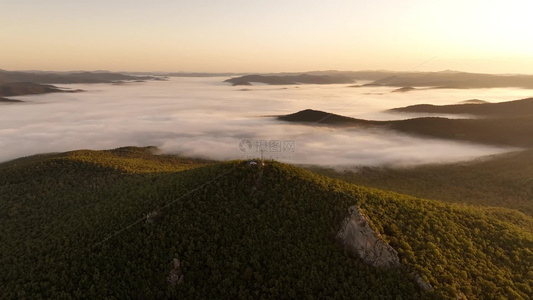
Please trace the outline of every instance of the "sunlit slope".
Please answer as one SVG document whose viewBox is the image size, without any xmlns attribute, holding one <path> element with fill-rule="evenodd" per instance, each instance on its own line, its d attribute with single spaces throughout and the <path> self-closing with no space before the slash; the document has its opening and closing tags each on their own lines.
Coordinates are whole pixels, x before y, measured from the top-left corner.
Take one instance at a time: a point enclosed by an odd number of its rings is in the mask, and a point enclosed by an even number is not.
<svg viewBox="0 0 533 300">
<path fill-rule="evenodd" d="M 338 172 L 332 169 L 316 167 L 311 167 L 314 172 L 335 178 L 342 179 L 351 183 L 413 195 L 419 197 L 442 200 L 450 202 L 508 208 L 518 210 L 533 217 L 533 150 L 525 150 L 482 158 L 475 161 L 450 164 L 437 164 L 406 168 L 366 167 L 356 171 L 344 171 Z M 533 222 L 529 225 L 533 231 Z"/>
<path fill-rule="evenodd" d="M 0 170 L 12 167 L 32 166 L 37 163 L 55 163 L 59 161 L 84 162 L 102 167 L 130 173 L 141 173 L 174 172 L 202 166 L 214 163 L 212 161 L 201 159 L 185 158 L 172 155 L 157 155 L 158 151 L 156 147 L 122 147 L 117 149 L 96 151 L 92 150 L 80 150 L 63 153 L 49 154 L 41 154 L 21 158 L 0 164 Z"/>
<path fill-rule="evenodd" d="M 263 168 L 240 161 L 200 166 L 191 160 L 174 158 L 183 164 L 152 155 L 144 149 L 128 148 L 122 150 L 102 152 L 74 152 L 41 157 L 0 167 L 0 267 L 3 271 L 0 275 L 5 298 L 91 298 L 103 296 L 125 298 L 224 298 L 228 297 L 275 298 L 312 296 L 316 298 L 339 297 L 370 299 L 374 296 L 398 299 L 451 297 L 463 293 L 470 298 L 488 295 L 514 299 L 527 298 L 532 286 L 533 236 L 511 223 L 484 214 L 481 210 L 450 205 L 357 186 L 319 176 L 299 168 L 270 161 Z M 358 204 L 368 216 L 374 228 L 399 252 L 402 267 L 385 270 L 377 270 L 345 255 L 333 239 L 349 206 Z M 175 259 L 179 259 L 183 280 L 174 286 L 168 282 Z M 436 288 L 431 292 L 422 292 L 412 278 L 417 272 Z M 119 166 L 127 155 L 136 157 L 127 169 Z M 157 165 L 148 173 L 146 165 Z"/>
</svg>

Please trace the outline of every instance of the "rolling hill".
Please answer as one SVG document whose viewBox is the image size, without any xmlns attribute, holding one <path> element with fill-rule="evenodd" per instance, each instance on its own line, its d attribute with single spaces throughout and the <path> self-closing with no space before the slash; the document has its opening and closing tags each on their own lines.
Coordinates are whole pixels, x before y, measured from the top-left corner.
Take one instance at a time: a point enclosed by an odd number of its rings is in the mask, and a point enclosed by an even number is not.
<svg viewBox="0 0 533 300">
<path fill-rule="evenodd" d="M 355 126 L 360 125 L 364 126 L 377 125 L 381 124 L 380 121 L 371 121 L 359 119 L 352 118 L 330 113 L 310 109 L 306 109 L 292 114 L 286 115 L 277 116 L 277 119 L 288 122 L 309 123 L 319 125 L 349 126 Z"/>
<path fill-rule="evenodd" d="M 76 151 L 23 158 L 0 165 L 0 263 L 3 298 L 83 298 L 106 297 L 143 299 L 162 298 L 348 298 L 441 299 L 457 297 L 477 298 L 482 297 L 528 299 L 533 283 L 533 234 L 510 220 L 487 214 L 485 208 L 443 203 L 359 186 L 317 175 L 303 169 L 271 161 L 257 164 L 241 161 L 219 163 L 153 154 L 156 149 L 127 147 L 108 151 Z M 345 226 L 359 225 L 375 233 L 381 246 L 393 248 L 399 260 L 390 267 L 374 267 L 363 257 L 355 256 L 339 236 Z M 350 219 L 355 212 L 363 212 L 366 218 Z"/>
<path fill-rule="evenodd" d="M 331 168 L 309 167 L 317 173 L 346 181 L 352 183 L 411 195 L 424 198 L 442 200 L 447 202 L 510 208 L 517 210 L 533 217 L 533 149 L 526 150 L 485 157 L 473 161 L 450 164 L 437 164 L 406 168 L 372 167 L 365 167 L 355 170 L 337 171 Z M 526 225 L 533 231 L 533 224 Z"/>
<path fill-rule="evenodd" d="M 315 110 L 308 109 L 287 115 L 279 116 L 276 118 L 282 121 L 298 123 L 305 123 L 316 126 L 335 126 L 339 127 L 370 126 L 419 136 L 463 141 L 495 145 L 523 147 L 533 147 L 533 114 L 526 113 L 514 116 L 509 115 L 505 115 L 490 118 L 468 119 L 451 119 L 439 117 L 422 117 L 403 120 L 383 121 L 374 121 L 352 118 Z M 466 106 L 482 106 L 486 104 L 462 104 Z"/>
<path fill-rule="evenodd" d="M 508 116 L 512 117 L 516 116 L 529 115 L 533 115 L 533 98 L 532 98 L 496 103 L 482 103 L 478 102 L 449 105 L 442 105 L 442 106 L 426 104 L 416 105 L 399 108 L 391 109 L 390 112 L 426 113 L 458 114 L 467 114 L 488 117 L 497 117 Z"/>
</svg>

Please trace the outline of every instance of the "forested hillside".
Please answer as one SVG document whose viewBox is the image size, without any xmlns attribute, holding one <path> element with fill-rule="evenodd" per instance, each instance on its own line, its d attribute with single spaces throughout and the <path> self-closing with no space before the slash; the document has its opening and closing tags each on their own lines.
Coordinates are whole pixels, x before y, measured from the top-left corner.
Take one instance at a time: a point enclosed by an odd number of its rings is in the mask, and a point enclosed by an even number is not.
<svg viewBox="0 0 533 300">
<path fill-rule="evenodd" d="M 520 211 L 533 217 L 533 150 L 519 151 L 486 157 L 473 161 L 450 164 L 437 164 L 403 168 L 373 167 L 364 167 L 357 170 L 351 170 L 337 171 L 331 168 L 309 167 L 314 172 L 334 178 L 341 179 L 351 183 L 398 192 L 424 198 L 443 200 L 449 202 L 509 208 Z M 531 219 L 531 228 L 533 231 L 533 219 Z"/>
<path fill-rule="evenodd" d="M 470 298 L 528 299 L 533 283 L 533 234 L 509 221 L 485 214 L 483 209 L 447 204 L 354 185 L 320 176 L 300 168 L 274 162 L 266 162 L 265 166 L 244 161 L 217 163 L 151 154 L 155 148 L 123 148 L 112 151 L 80 151 L 26 158 L 0 165 L 0 279 L 3 298 L 55 299 L 112 297 L 144 299 L 163 298 L 324 298 L 328 297 L 366 299 L 452 298 L 462 294 Z M 359 258 L 346 256 L 334 237 L 349 206 L 358 205 L 370 219 L 372 227 L 400 254 L 401 266 L 387 269 L 376 269 L 363 263 Z M 431 284 L 435 290 L 422 291 L 413 279 L 418 275 Z"/>
</svg>

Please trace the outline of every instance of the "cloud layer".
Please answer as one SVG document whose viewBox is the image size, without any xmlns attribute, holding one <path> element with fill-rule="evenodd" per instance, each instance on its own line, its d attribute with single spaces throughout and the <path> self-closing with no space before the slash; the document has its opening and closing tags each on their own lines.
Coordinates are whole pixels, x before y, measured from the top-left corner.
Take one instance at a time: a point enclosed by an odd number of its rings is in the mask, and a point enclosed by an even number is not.
<svg viewBox="0 0 533 300">
<path fill-rule="evenodd" d="M 406 165 L 467 160 L 481 156 L 504 152 L 511 149 L 430 139 L 424 139 L 382 131 L 356 129 L 344 130 L 284 123 L 265 116 L 291 113 L 308 108 L 312 108 L 354 117 L 380 120 L 405 118 L 405 115 L 383 113 L 385 109 L 421 103 L 448 104 L 476 98 L 495 102 L 529 97 L 533 94 L 530 90 L 512 89 L 454 90 L 429 90 L 404 93 L 389 93 L 394 88 L 349 88 L 344 85 L 313 85 L 280 87 L 276 86 L 251 86 L 247 91 L 221 83 L 226 78 L 174 78 L 167 82 L 153 82 L 122 84 L 64 85 L 64 87 L 83 89 L 87 92 L 71 94 L 52 94 L 16 97 L 27 103 L 0 105 L 0 162 L 32 154 L 80 149 L 106 149 L 124 146 L 158 146 L 165 152 L 224 160 L 260 156 L 261 143 L 291 141 L 295 147 L 291 150 L 277 151 L 276 147 L 265 149 L 263 156 L 293 163 L 341 166 L 370 165 Z M 254 148 L 243 152 L 239 144 L 245 138 L 254 143 Z"/>
</svg>

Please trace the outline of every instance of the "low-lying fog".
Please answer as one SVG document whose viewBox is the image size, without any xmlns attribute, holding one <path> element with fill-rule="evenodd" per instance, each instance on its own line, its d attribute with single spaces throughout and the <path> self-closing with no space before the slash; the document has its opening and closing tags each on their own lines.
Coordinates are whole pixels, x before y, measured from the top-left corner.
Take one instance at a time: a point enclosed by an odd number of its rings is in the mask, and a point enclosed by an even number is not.
<svg viewBox="0 0 533 300">
<path fill-rule="evenodd" d="M 157 146 L 165 152 L 223 160 L 256 157 L 260 156 L 260 149 L 264 149 L 263 157 L 298 164 L 339 165 L 343 166 L 366 165 L 411 165 L 424 163 L 460 161 L 511 150 L 505 148 L 412 137 L 391 132 L 359 129 L 344 130 L 284 123 L 265 116 L 291 113 L 310 108 L 358 118 L 382 120 L 412 117 L 399 114 L 383 113 L 385 109 L 423 103 L 440 104 L 451 104 L 470 99 L 479 99 L 496 102 L 532 97 L 533 91 L 520 89 L 420 90 L 403 93 L 390 93 L 396 88 L 382 87 L 351 88 L 346 85 L 253 86 L 234 87 L 222 82 L 225 78 L 173 78 L 169 81 L 119 84 L 92 84 L 58 85 L 65 88 L 82 89 L 87 92 L 12 97 L 28 103 L 0 105 L 0 161 L 45 152 L 57 152 L 78 149 L 106 149 L 124 146 Z"/>
</svg>

